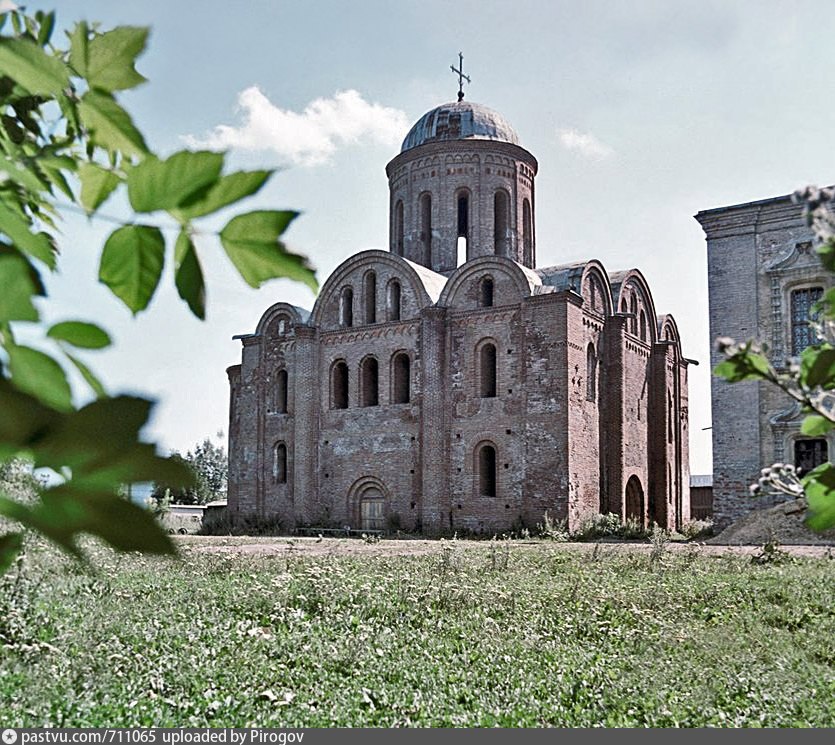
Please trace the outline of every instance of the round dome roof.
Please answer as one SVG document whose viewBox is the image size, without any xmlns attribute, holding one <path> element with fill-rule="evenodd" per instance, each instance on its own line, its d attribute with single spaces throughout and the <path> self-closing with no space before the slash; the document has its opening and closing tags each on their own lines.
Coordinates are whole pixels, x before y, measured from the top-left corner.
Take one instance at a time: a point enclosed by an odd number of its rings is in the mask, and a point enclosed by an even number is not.
<svg viewBox="0 0 835 745">
<path fill-rule="evenodd" d="M 485 106 L 465 101 L 445 103 L 429 111 L 416 122 L 403 141 L 401 152 L 428 143 L 469 139 L 493 140 L 519 145 L 518 137 L 515 131 L 503 116 Z"/>
</svg>

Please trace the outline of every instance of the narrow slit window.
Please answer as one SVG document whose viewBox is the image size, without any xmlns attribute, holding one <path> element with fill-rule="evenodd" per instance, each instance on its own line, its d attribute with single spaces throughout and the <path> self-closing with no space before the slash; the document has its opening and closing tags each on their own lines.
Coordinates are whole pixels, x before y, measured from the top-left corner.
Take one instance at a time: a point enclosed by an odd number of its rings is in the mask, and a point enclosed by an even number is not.
<svg viewBox="0 0 835 745">
<path fill-rule="evenodd" d="M 496 347 L 491 343 L 487 343 L 482 346 L 480 352 L 480 396 L 483 398 L 489 398 L 496 397 L 497 388 Z"/>
<path fill-rule="evenodd" d="M 497 464 L 496 450 L 492 445 L 484 444 L 479 448 L 477 457 L 478 465 L 479 493 L 481 496 L 496 497 L 496 462 Z"/>
<path fill-rule="evenodd" d="M 287 449 L 285 443 L 279 443 L 274 446 L 273 469 L 273 479 L 275 483 L 284 484 L 287 482 Z"/>
<path fill-rule="evenodd" d="M 379 405 L 379 382 L 378 363 L 376 358 L 372 357 L 368 357 L 362 362 L 361 371 L 362 401 L 362 406 L 367 407 L 375 406 Z"/>
<path fill-rule="evenodd" d="M 349 372 L 347 364 L 343 361 L 339 361 L 332 367 L 332 408 L 337 409 L 347 409 L 349 398 L 348 394 L 349 384 Z"/>
<path fill-rule="evenodd" d="M 398 256 L 404 256 L 404 205 L 402 200 L 398 200 L 395 206 L 394 215 L 394 253 Z"/>
<path fill-rule="evenodd" d="M 401 286 L 398 280 L 393 280 L 389 284 L 387 301 L 388 321 L 401 321 Z"/>
<path fill-rule="evenodd" d="M 353 291 L 351 287 L 344 287 L 340 294 L 339 314 L 340 326 L 345 327 L 349 327 L 353 326 Z"/>
<path fill-rule="evenodd" d="M 393 381 L 393 392 L 392 401 L 396 404 L 410 403 L 410 359 L 407 353 L 399 353 L 394 356 L 392 365 L 393 371 L 392 377 Z"/>
<path fill-rule="evenodd" d="M 281 413 L 287 413 L 288 395 L 287 382 L 288 384 L 288 375 L 286 369 L 281 369 L 277 375 L 275 385 L 275 390 L 274 411 Z"/>
<path fill-rule="evenodd" d="M 507 256 L 508 252 L 507 248 L 508 238 L 509 214 L 509 199 L 507 194 L 504 190 L 500 190 L 495 193 L 494 200 L 494 251 L 497 256 Z"/>
<path fill-rule="evenodd" d="M 376 323 L 376 272 L 370 271 L 364 275 L 364 286 L 365 322 L 368 324 Z"/>
<path fill-rule="evenodd" d="M 492 277 L 484 277 L 479 284 L 479 307 L 492 307 L 494 303 L 494 282 Z"/>
</svg>

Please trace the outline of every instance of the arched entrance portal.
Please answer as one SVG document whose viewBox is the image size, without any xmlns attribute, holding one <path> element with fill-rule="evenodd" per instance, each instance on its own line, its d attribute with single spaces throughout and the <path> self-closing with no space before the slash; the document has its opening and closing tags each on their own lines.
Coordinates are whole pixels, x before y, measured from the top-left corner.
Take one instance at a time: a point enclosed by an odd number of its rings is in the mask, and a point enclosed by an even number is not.
<svg viewBox="0 0 835 745">
<path fill-rule="evenodd" d="M 369 531 L 384 530 L 386 526 L 386 495 L 383 484 L 373 477 L 362 478 L 352 486 L 348 496 L 349 503 L 348 505 L 353 524 L 363 531 Z"/>
<path fill-rule="evenodd" d="M 625 493 L 626 519 L 638 521 L 642 526 L 644 523 L 644 495 L 641 483 L 637 476 L 632 475 L 627 483 Z"/>
</svg>

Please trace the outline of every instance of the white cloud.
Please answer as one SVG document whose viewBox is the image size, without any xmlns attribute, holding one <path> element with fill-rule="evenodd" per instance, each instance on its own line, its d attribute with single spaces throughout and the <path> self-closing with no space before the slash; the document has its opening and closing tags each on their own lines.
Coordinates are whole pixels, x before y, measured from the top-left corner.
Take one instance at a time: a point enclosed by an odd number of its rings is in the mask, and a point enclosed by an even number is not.
<svg viewBox="0 0 835 745">
<path fill-rule="evenodd" d="M 558 132 L 559 140 L 563 147 L 569 151 L 576 152 L 585 157 L 595 160 L 601 160 L 613 154 L 612 148 L 599 140 L 592 133 L 582 133 L 575 129 L 560 129 Z"/>
<path fill-rule="evenodd" d="M 357 90 L 338 91 L 332 98 L 319 98 L 313 101 L 300 113 L 276 107 L 255 85 L 241 92 L 238 97 L 238 106 L 242 120 L 239 126 L 219 125 L 204 137 L 189 135 L 184 138 L 189 146 L 216 149 L 234 148 L 251 151 L 270 150 L 277 154 L 282 164 L 310 166 L 327 162 L 339 147 L 365 141 L 393 146 L 399 144 L 408 129 L 408 120 L 404 112 L 365 101 Z"/>
</svg>

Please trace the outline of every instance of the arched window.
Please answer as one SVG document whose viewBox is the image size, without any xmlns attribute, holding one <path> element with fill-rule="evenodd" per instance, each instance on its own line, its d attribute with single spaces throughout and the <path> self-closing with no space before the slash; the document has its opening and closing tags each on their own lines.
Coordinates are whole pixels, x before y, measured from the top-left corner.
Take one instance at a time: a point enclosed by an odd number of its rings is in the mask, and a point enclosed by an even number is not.
<svg viewBox="0 0 835 745">
<path fill-rule="evenodd" d="M 495 497 L 497 492 L 496 488 L 497 474 L 496 464 L 497 460 L 495 447 L 493 445 L 484 443 L 478 448 L 476 455 L 479 484 L 479 496 Z"/>
<path fill-rule="evenodd" d="M 523 248 L 524 252 L 523 261 L 526 266 L 533 267 L 533 232 L 531 206 L 529 201 L 526 197 L 523 202 Z"/>
<path fill-rule="evenodd" d="M 630 330 L 633 335 L 637 335 L 637 325 L 638 321 L 637 318 L 638 314 L 637 299 L 636 295 L 633 291 L 630 298 L 630 309 L 631 317 L 629 322 L 630 326 Z"/>
<path fill-rule="evenodd" d="M 597 359 L 593 344 L 589 344 L 587 350 L 587 383 L 586 398 L 591 401 L 596 401 L 597 377 Z"/>
<path fill-rule="evenodd" d="M 331 406 L 335 409 L 347 409 L 349 401 L 349 371 L 348 366 L 345 361 L 341 360 L 335 363 L 332 368 L 331 375 L 332 401 Z"/>
<path fill-rule="evenodd" d="M 339 322 L 341 327 L 351 327 L 353 324 L 353 292 L 352 288 L 348 286 L 343 288 L 340 294 L 339 315 Z"/>
<path fill-rule="evenodd" d="M 497 190 L 494 197 L 494 251 L 496 255 L 506 256 L 508 253 L 509 199 L 507 193 L 502 190 Z"/>
<path fill-rule="evenodd" d="M 387 300 L 387 317 L 389 321 L 397 321 L 401 320 L 401 287 L 400 282 L 396 280 L 392 280 L 388 285 Z"/>
<path fill-rule="evenodd" d="M 823 294 L 823 287 L 809 287 L 795 290 L 791 292 L 791 347 L 793 356 L 798 356 L 807 347 L 820 341 L 811 324 L 817 315 L 812 313 L 812 306 L 820 300 Z"/>
<path fill-rule="evenodd" d="M 398 256 L 404 256 L 404 205 L 402 200 L 398 200 L 395 206 L 394 213 L 394 253 Z"/>
<path fill-rule="evenodd" d="M 674 414 L 673 399 L 672 395 L 668 391 L 668 442 L 672 444 L 674 437 Z"/>
<path fill-rule="evenodd" d="M 426 267 L 431 267 L 432 263 L 432 200 L 430 194 L 424 193 L 420 198 L 420 236 L 422 256 L 422 262 Z"/>
<path fill-rule="evenodd" d="M 288 392 L 287 388 L 288 376 L 286 369 L 282 369 L 277 373 L 274 391 L 274 405 L 273 410 L 279 413 L 287 413 Z"/>
<path fill-rule="evenodd" d="M 456 195 L 457 218 L 457 244 L 456 248 L 457 254 L 457 261 L 456 265 L 460 266 L 468 260 L 469 214 L 469 193 L 466 191 L 461 191 Z"/>
<path fill-rule="evenodd" d="M 363 287 L 365 314 L 365 323 L 370 324 L 376 323 L 376 275 L 374 271 L 369 271 L 364 276 Z"/>
<path fill-rule="evenodd" d="M 497 365 L 496 348 L 494 344 L 490 343 L 486 343 L 481 347 L 479 355 L 480 369 L 480 396 L 483 398 L 489 398 L 496 397 L 497 389 Z"/>
<path fill-rule="evenodd" d="M 646 315 L 643 309 L 641 309 L 639 314 L 640 322 L 640 337 L 642 341 L 647 341 L 647 322 Z"/>
<path fill-rule="evenodd" d="M 625 496 L 626 518 L 637 522 L 644 525 L 644 495 L 641 483 L 637 476 L 633 475 L 628 480 L 625 491 Z"/>
<path fill-rule="evenodd" d="M 274 483 L 283 484 L 287 482 L 287 449 L 285 443 L 278 443 L 274 446 L 273 453 L 273 479 Z"/>
<path fill-rule="evenodd" d="M 396 404 L 410 403 L 410 358 L 404 351 L 395 355 L 392 359 L 392 402 Z"/>
<path fill-rule="evenodd" d="M 494 300 L 494 282 L 492 277 L 485 277 L 480 281 L 479 288 L 479 298 L 478 303 L 480 307 L 492 307 Z"/>
<path fill-rule="evenodd" d="M 366 407 L 379 405 L 379 384 L 378 363 L 376 358 L 369 356 L 364 359 L 361 364 L 360 376 L 361 392 L 361 405 Z"/>
</svg>

